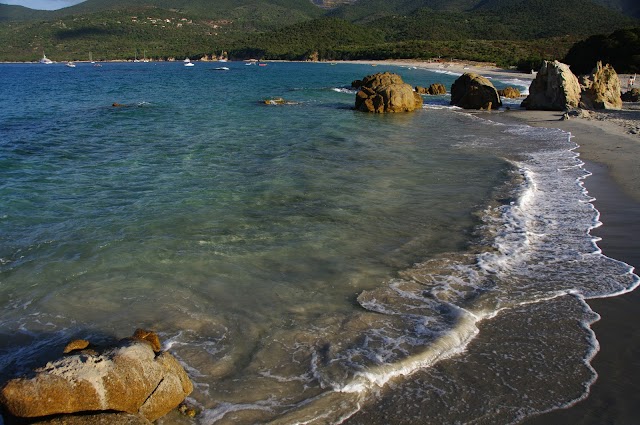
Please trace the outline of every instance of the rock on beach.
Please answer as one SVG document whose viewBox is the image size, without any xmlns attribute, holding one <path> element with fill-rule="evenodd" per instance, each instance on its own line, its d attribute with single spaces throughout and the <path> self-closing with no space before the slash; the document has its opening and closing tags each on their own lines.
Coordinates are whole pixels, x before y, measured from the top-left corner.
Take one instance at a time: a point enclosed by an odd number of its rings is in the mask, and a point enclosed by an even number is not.
<svg viewBox="0 0 640 425">
<path fill-rule="evenodd" d="M 577 78 L 571 71 L 568 65 L 555 61 L 544 61 L 542 66 L 530 86 L 529 93 L 530 93 L 521 105 L 528 110 L 544 110 L 561 111 L 578 107 L 581 95 L 581 88 Z"/>
<path fill-rule="evenodd" d="M 454 82 L 451 88 L 451 105 L 459 106 L 465 109 L 481 109 L 485 110 L 496 109 L 502 106 L 499 94 L 491 82 L 486 78 L 474 73 L 465 73 Z"/>
</svg>

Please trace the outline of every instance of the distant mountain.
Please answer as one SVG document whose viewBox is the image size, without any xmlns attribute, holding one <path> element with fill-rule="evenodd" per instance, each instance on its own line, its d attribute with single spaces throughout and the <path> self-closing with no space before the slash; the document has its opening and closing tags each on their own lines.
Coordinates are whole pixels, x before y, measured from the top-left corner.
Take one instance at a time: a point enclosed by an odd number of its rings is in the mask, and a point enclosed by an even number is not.
<svg viewBox="0 0 640 425">
<path fill-rule="evenodd" d="M 50 16 L 50 12 L 44 11 L 38 11 L 20 6 L 0 4 L 0 22 L 13 21 L 17 21 L 31 19 L 45 19 Z"/>
<path fill-rule="evenodd" d="M 382 58 L 451 56 L 471 60 L 492 60 L 507 65 L 521 62 L 536 63 L 542 58 L 561 59 L 573 43 L 589 36 L 640 25 L 639 21 L 596 3 L 605 1 L 609 7 L 632 4 L 626 0 L 299 0 L 88 0 L 74 6 L 54 11 L 37 11 L 15 6 L 0 5 L 0 60 L 36 60 L 44 51 L 55 60 L 80 60 L 91 51 L 95 58 L 114 59 L 131 59 L 141 50 L 156 59 L 211 56 L 225 50 L 239 57 L 299 58 L 314 57 L 317 51 L 320 58 Z"/>
<path fill-rule="evenodd" d="M 236 20 L 246 23 L 254 24 L 259 27 L 288 24 L 314 19 L 322 16 L 323 10 L 313 4 L 308 0 L 137 0 L 88 0 L 73 6 L 53 11 L 37 11 L 24 8 L 19 13 L 11 11 L 9 18 L 4 20 L 58 19 L 73 15 L 83 15 L 109 11 L 135 9 L 160 9 L 180 13 L 197 18 Z M 0 22 L 4 14 L 0 8 Z"/>
<path fill-rule="evenodd" d="M 409 37 L 449 39 L 457 34 L 459 38 L 504 38 L 509 39 L 518 38 L 525 39 L 560 36 L 570 34 L 582 36 L 605 32 L 638 24 L 636 20 L 588 0 L 486 0 L 360 0 L 355 4 L 342 6 L 328 12 L 330 16 L 386 30 L 397 35 L 405 34 Z"/>
</svg>

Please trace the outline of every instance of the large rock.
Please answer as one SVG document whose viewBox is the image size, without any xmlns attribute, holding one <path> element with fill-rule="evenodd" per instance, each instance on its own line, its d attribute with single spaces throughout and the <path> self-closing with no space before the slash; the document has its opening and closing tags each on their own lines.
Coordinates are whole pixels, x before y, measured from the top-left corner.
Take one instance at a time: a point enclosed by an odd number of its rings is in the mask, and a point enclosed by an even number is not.
<svg viewBox="0 0 640 425">
<path fill-rule="evenodd" d="M 362 81 L 360 89 L 356 95 L 355 105 L 355 109 L 364 112 L 384 113 L 393 112 L 409 112 L 422 107 L 422 99 L 420 95 L 416 93 L 410 85 L 405 83 L 399 75 L 386 72 L 367 76 Z"/>
<path fill-rule="evenodd" d="M 176 408 L 193 389 L 192 383 L 183 368 L 171 354 L 161 351 L 157 355 L 153 348 L 159 349 L 159 341 L 154 333 L 142 332 L 138 330 L 133 338 L 123 340 L 115 346 L 98 353 L 92 349 L 63 357 L 35 370 L 33 377 L 13 379 L 7 383 L 0 393 L 0 401 L 11 415 L 23 418 L 30 418 L 84 412 L 114 411 L 140 415 L 150 421 L 154 421 Z"/>
<path fill-rule="evenodd" d="M 451 104 L 466 109 L 482 109 L 489 110 L 499 108 L 502 104 L 500 97 L 492 83 L 486 78 L 474 73 L 465 73 L 454 82 L 451 88 Z"/>
<path fill-rule="evenodd" d="M 580 107 L 593 110 L 597 109 L 618 110 L 622 108 L 621 89 L 620 81 L 616 72 L 608 63 L 605 67 L 599 60 L 590 77 L 585 80 L 586 84 L 582 91 L 581 98 Z"/>
<path fill-rule="evenodd" d="M 544 61 L 542 66 L 535 78 L 530 85 L 528 97 L 522 102 L 521 106 L 530 110 L 553 110 L 560 111 L 578 107 L 580 100 L 581 89 L 577 78 L 570 70 L 568 65 L 556 61 L 552 62 L 548 61 Z"/>
</svg>

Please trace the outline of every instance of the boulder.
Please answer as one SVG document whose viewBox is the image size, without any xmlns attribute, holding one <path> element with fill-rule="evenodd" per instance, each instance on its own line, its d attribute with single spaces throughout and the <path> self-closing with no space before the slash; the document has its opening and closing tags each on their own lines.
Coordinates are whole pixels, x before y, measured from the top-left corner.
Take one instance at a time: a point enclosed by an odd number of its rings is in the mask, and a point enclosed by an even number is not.
<svg viewBox="0 0 640 425">
<path fill-rule="evenodd" d="M 0 401 L 11 415 L 22 418 L 35 418 L 44 416 L 88 412 L 96 413 L 104 411 L 123 412 L 142 416 L 150 421 L 154 421 L 176 408 L 193 389 L 193 385 L 182 367 L 172 355 L 162 350 L 157 355 L 154 349 L 159 349 L 159 340 L 154 333 L 138 330 L 132 338 L 125 339 L 99 353 L 92 349 L 70 354 L 35 370 L 33 376 L 13 379 L 5 385 L 0 393 Z"/>
<path fill-rule="evenodd" d="M 417 86 L 413 89 L 419 94 L 428 94 L 428 88 L 426 88 L 422 86 Z"/>
<path fill-rule="evenodd" d="M 638 102 L 640 99 L 640 89 L 634 88 L 624 93 L 621 97 L 622 101 L 627 102 Z"/>
<path fill-rule="evenodd" d="M 513 99 L 521 97 L 521 95 L 520 91 L 516 88 L 510 86 L 503 89 L 499 90 L 498 89 L 498 94 L 502 97 L 509 98 Z"/>
<path fill-rule="evenodd" d="M 617 110 L 622 109 L 621 88 L 620 81 L 616 72 L 609 64 L 603 66 L 600 60 L 593 70 L 591 76 L 584 80 L 585 84 L 582 91 L 580 105 L 582 108 L 594 110 L 596 109 Z"/>
<path fill-rule="evenodd" d="M 486 78 L 474 73 L 465 73 L 454 82 L 451 88 L 451 104 L 467 109 L 483 109 L 487 110 L 499 108 L 502 104 L 500 97 L 492 83 Z"/>
<path fill-rule="evenodd" d="M 443 84 L 439 83 L 434 83 L 429 86 L 428 90 L 428 94 L 433 95 L 443 95 L 447 93 L 446 88 Z"/>
<path fill-rule="evenodd" d="M 544 61 L 541 68 L 532 82 L 529 89 L 529 94 L 526 99 L 522 102 L 521 106 L 530 110 L 552 110 L 561 111 L 578 107 L 580 100 L 581 89 L 577 78 L 571 71 L 568 65 L 556 61 L 552 62 L 548 61 Z"/>
<path fill-rule="evenodd" d="M 395 112 L 409 112 L 422 107 L 422 99 L 420 95 L 414 91 L 410 85 L 405 83 L 399 75 L 386 72 L 368 76 L 363 79 L 360 89 L 356 95 L 355 105 L 355 109 L 364 112 L 384 113 Z"/>
</svg>

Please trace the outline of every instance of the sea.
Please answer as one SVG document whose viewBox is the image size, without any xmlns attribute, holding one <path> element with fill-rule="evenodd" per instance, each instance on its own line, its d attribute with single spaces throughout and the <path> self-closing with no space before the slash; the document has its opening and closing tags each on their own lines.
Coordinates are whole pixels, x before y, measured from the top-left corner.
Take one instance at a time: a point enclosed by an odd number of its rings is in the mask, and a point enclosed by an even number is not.
<svg viewBox="0 0 640 425">
<path fill-rule="evenodd" d="M 99 345 L 132 335 L 136 328 L 153 329 L 189 374 L 196 388 L 186 401 L 199 412 L 194 419 L 172 412 L 158 424 L 507 424 L 584 399 L 597 376 L 589 362 L 599 349 L 590 325 L 599 319 L 584 300 L 621 295 L 640 283 L 631 266 L 603 255 L 590 231 L 602 223 L 583 182 L 590 177 L 568 132 L 497 121 L 501 112 L 472 112 L 449 106 L 449 96 L 424 96 L 423 109 L 410 113 L 380 115 L 354 111 L 352 81 L 377 72 L 394 71 L 412 86 L 442 83 L 449 88 L 458 75 L 452 72 L 386 65 L 270 62 L 263 66 L 234 63 L 133 62 L 92 64 L 0 64 L 0 382 L 20 375 L 59 355 L 67 342 L 80 337 Z M 528 82 L 507 77 L 493 77 L 496 88 L 512 85 L 527 93 Z M 519 101 L 506 101 L 505 106 L 518 109 Z"/>
</svg>

